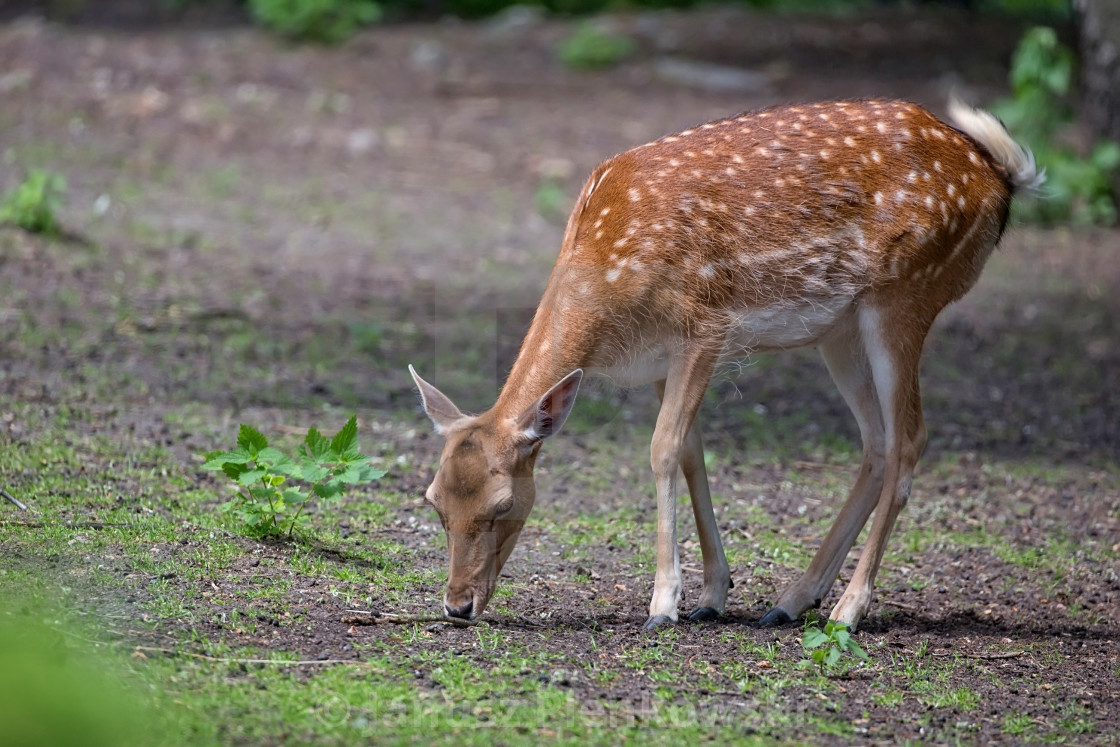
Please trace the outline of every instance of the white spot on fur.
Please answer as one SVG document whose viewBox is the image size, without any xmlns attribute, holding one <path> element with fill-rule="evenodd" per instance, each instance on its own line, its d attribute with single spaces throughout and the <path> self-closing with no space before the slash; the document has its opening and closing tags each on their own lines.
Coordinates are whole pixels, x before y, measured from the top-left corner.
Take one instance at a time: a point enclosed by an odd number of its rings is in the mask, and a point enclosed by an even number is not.
<svg viewBox="0 0 1120 747">
<path fill-rule="evenodd" d="M 737 164 L 741 164 L 744 162 L 742 157 L 738 154 L 733 154 L 732 157 L 732 161 Z"/>
<path fill-rule="evenodd" d="M 931 210 L 934 204 L 934 200 L 932 196 L 927 195 L 924 200 L 925 206 Z"/>
<path fill-rule="evenodd" d="M 846 136 L 843 141 L 846 146 L 851 147 L 855 147 L 856 143 L 854 139 L 850 136 Z"/>
<path fill-rule="evenodd" d="M 621 248 L 627 244 L 629 240 L 626 236 L 617 240 L 613 244 L 613 248 Z"/>
<path fill-rule="evenodd" d="M 606 282 L 612 283 L 616 281 L 619 277 L 621 271 L 617 268 L 612 268 L 606 272 L 605 278 Z"/>
<path fill-rule="evenodd" d="M 874 200 L 877 205 L 881 205 L 883 201 L 883 193 L 877 190 L 874 194 Z"/>
<path fill-rule="evenodd" d="M 600 214 L 601 216 L 605 216 L 609 214 L 611 210 L 611 208 L 610 207 L 606 207 L 601 210 Z"/>
<path fill-rule="evenodd" d="M 880 153 L 876 150 L 871 150 L 871 156 L 872 160 L 876 163 L 881 163 L 882 159 Z"/>
<path fill-rule="evenodd" d="M 917 171 L 911 171 L 908 175 L 908 181 L 911 183 L 915 183 L 917 179 Z"/>
<path fill-rule="evenodd" d="M 638 202 L 641 198 L 641 194 L 639 190 L 631 186 L 628 190 L 628 194 L 630 201 L 634 202 Z"/>
<path fill-rule="evenodd" d="M 887 131 L 887 127 L 884 122 L 880 121 L 876 123 L 876 128 L 880 133 L 884 133 Z"/>
<path fill-rule="evenodd" d="M 940 161 L 939 160 L 935 160 L 933 166 L 935 171 L 940 172 L 942 171 L 942 165 Z"/>
<path fill-rule="evenodd" d="M 967 204 L 965 197 L 962 195 L 958 197 L 957 202 L 958 207 L 963 210 Z"/>
<path fill-rule="evenodd" d="M 709 263 L 704 265 L 700 270 L 699 274 L 703 277 L 707 279 L 714 277 L 715 273 L 715 269 L 713 265 Z"/>
<path fill-rule="evenodd" d="M 901 203 L 905 201 L 910 194 L 904 189 L 900 189 L 895 192 L 894 198 L 895 203 Z"/>
<path fill-rule="evenodd" d="M 971 163 L 977 166 L 981 166 L 981 161 L 978 156 L 976 152 L 970 150 L 969 155 L 969 159 Z"/>
</svg>

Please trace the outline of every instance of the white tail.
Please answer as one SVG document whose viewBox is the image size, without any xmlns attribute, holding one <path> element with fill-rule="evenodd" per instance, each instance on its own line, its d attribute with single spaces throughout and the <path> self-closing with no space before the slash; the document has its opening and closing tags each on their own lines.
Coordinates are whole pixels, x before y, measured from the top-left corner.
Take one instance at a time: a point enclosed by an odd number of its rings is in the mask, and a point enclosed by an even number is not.
<svg viewBox="0 0 1120 747">
<path fill-rule="evenodd" d="M 713 618 L 723 611 L 731 581 L 709 495 L 697 409 L 719 361 L 759 351 L 816 345 L 861 430 L 864 458 L 854 488 L 806 573 L 786 590 L 761 622 L 785 623 L 821 603 L 870 513 L 876 515 L 857 570 L 830 616 L 854 627 L 869 610 L 873 583 L 897 514 L 909 497 L 913 468 L 927 440 L 919 396 L 918 367 L 924 339 L 938 312 L 972 287 L 1005 226 L 1013 190 L 1036 186 L 1042 179 L 1029 152 L 1013 141 L 995 117 L 959 104 L 951 107 L 958 131 L 911 103 L 878 100 L 779 107 L 703 124 L 619 155 L 596 167 L 577 200 L 543 298 L 498 402 L 482 416 L 464 416 L 446 397 L 414 374 L 428 414 L 447 438 L 439 470 L 427 493 L 448 532 L 451 561 L 444 607 L 451 614 L 471 618 L 482 612 L 534 501 L 533 465 L 542 441 L 557 432 L 571 408 L 584 368 L 626 385 L 653 384 L 662 402 L 650 451 L 658 502 L 657 569 L 647 628 L 676 619 L 682 588 L 676 538 L 677 470 L 682 468 L 691 497 L 704 561 L 704 585 L 693 619 Z"/>
</svg>

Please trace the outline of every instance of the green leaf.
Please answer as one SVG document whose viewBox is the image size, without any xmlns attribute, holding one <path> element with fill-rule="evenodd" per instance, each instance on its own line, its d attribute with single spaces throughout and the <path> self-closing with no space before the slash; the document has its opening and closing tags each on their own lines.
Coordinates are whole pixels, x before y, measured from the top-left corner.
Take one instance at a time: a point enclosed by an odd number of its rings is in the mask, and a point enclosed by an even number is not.
<svg viewBox="0 0 1120 747">
<path fill-rule="evenodd" d="M 283 502 L 289 505 L 297 505 L 301 503 L 306 499 L 307 495 L 304 491 L 294 488 L 290 488 L 282 492 Z"/>
<path fill-rule="evenodd" d="M 333 480 L 329 482 L 316 484 L 313 488 L 314 493 L 320 497 L 327 500 L 335 498 L 344 491 L 343 485 Z"/>
<path fill-rule="evenodd" d="M 357 429 L 356 416 L 352 416 L 332 439 L 330 445 L 332 452 L 342 458 L 349 456 L 358 454 L 358 433 Z"/>
<path fill-rule="evenodd" d="M 807 650 L 816 648 L 828 642 L 830 638 L 818 628 L 809 628 L 803 632 L 802 641 L 803 649 Z"/>
<path fill-rule="evenodd" d="M 333 479 L 345 484 L 353 485 L 368 481 L 362 478 L 365 471 L 363 465 L 358 464 L 349 465 L 336 475 Z"/>
<path fill-rule="evenodd" d="M 313 460 L 319 462 L 324 461 L 329 457 L 331 449 L 331 441 L 325 437 L 315 428 L 310 427 L 304 442 L 308 453 Z"/>
<path fill-rule="evenodd" d="M 204 469 L 215 470 L 222 469 L 224 464 L 228 463 L 235 464 L 245 464 L 252 460 L 247 451 L 243 449 L 236 449 L 232 451 L 223 452 L 219 451 L 211 452 L 204 456 L 207 460 L 203 467 Z"/>
<path fill-rule="evenodd" d="M 289 462 L 292 460 L 277 448 L 268 446 L 259 450 L 256 461 L 265 463 L 269 466 L 273 466 L 279 463 Z"/>
<path fill-rule="evenodd" d="M 300 464 L 285 455 L 284 460 L 275 463 L 271 466 L 271 470 L 277 473 L 282 474 L 294 479 L 307 479 L 304 474 Z"/>
<path fill-rule="evenodd" d="M 247 451 L 254 456 L 269 445 L 266 437 L 258 431 L 250 426 L 243 424 L 240 427 L 237 442 L 239 446 Z"/>
<path fill-rule="evenodd" d="M 869 657 L 865 650 L 853 639 L 849 643 L 847 650 L 858 658 L 864 661 L 870 661 Z"/>
<path fill-rule="evenodd" d="M 220 469 L 229 477 L 236 482 L 240 482 L 241 475 L 250 470 L 246 465 L 232 462 L 226 462 L 220 465 Z"/>
<path fill-rule="evenodd" d="M 249 469 L 242 471 L 235 476 L 231 474 L 231 476 L 239 483 L 246 486 L 251 486 L 258 482 L 266 474 L 265 470 L 257 468 L 258 469 Z"/>
<path fill-rule="evenodd" d="M 825 665 L 832 667 L 840 659 L 842 652 L 838 647 L 828 648 L 825 660 Z"/>
<path fill-rule="evenodd" d="M 299 466 L 302 480 L 313 483 L 318 482 L 326 478 L 329 474 L 329 470 L 318 463 L 308 456 L 305 455 L 301 458 Z"/>
</svg>

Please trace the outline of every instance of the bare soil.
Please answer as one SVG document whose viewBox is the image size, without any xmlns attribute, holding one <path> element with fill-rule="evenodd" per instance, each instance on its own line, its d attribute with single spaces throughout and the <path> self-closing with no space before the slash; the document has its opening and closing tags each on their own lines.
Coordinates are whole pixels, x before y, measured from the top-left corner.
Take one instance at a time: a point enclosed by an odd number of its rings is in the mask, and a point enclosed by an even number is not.
<svg viewBox="0 0 1120 747">
<path fill-rule="evenodd" d="M 952 88 L 984 101 L 1003 92 L 1008 59 L 1024 25 L 1002 18 L 939 12 L 819 19 L 715 11 L 621 16 L 603 22 L 640 40 L 639 55 L 606 73 L 577 73 L 557 64 L 553 48 L 571 26 L 442 23 L 370 29 L 339 49 L 293 48 L 244 28 L 71 29 L 22 20 L 0 28 L 0 190 L 14 186 L 28 161 L 65 173 L 70 185 L 62 220 L 73 236 L 53 243 L 5 229 L 0 271 L 12 296 L 0 300 L 0 405 L 38 408 L 46 425 L 0 420 L 10 445 L 67 416 L 81 432 L 164 447 L 191 470 L 199 452 L 224 444 L 237 421 L 272 429 L 315 421 L 324 404 L 358 410 L 380 456 L 407 458 L 378 488 L 401 498 L 387 525 L 344 515 L 342 534 L 400 543 L 431 569 L 445 564 L 437 521 L 415 500 L 430 479 L 440 444 L 416 409 L 405 365 L 411 361 L 468 409 L 486 408 L 515 352 L 558 245 L 564 213 L 542 206 L 542 185 L 556 184 L 570 200 L 596 162 L 633 144 L 735 111 L 791 100 L 899 95 L 941 111 Z M 1004 714 L 1023 714 L 1045 735 L 1063 710 L 1090 715 L 1096 728 L 1076 739 L 1109 743 L 1120 730 L 1120 262 L 1120 233 L 1019 227 L 1010 231 L 979 289 L 940 319 L 927 347 L 924 384 L 931 443 L 860 639 L 876 651 L 877 666 L 843 675 L 833 701 L 784 691 L 782 707 L 807 715 L 840 709 L 860 741 L 948 739 L 947 722 L 967 722 L 966 739 L 1018 741 L 1002 727 Z M 650 680 L 617 653 L 631 646 L 662 646 L 638 632 L 648 605 L 652 511 L 644 453 L 654 406 L 650 393 L 594 392 L 600 407 L 542 457 L 538 513 L 576 526 L 588 515 L 618 516 L 614 540 L 586 549 L 530 523 L 503 579 L 516 593 L 487 618 L 513 640 L 618 673 L 602 685 L 576 670 L 523 673 L 576 691 L 591 713 L 604 700 L 649 705 Z M 768 532 L 815 549 L 823 519 L 835 513 L 853 465 L 855 426 L 817 359 L 807 353 L 760 360 L 714 385 L 704 415 L 723 532 L 744 555 Z M 719 665 L 745 657 L 739 643 L 719 634 L 745 630 L 756 644 L 774 643 L 781 662 L 802 657 L 796 628 L 760 631 L 754 623 L 804 562 L 757 557 L 733 567 L 736 591 L 719 623 L 679 626 L 674 651 L 691 651 L 685 666 L 721 684 L 699 694 L 714 719 L 734 722 L 743 707 L 741 685 Z M 292 591 L 281 612 L 261 607 L 255 632 L 198 618 L 190 625 L 232 643 L 296 651 L 304 658 L 357 658 L 363 642 L 402 636 L 393 624 L 355 625 L 349 605 L 321 584 Z M 951 684 L 978 694 L 980 706 L 955 712 L 912 697 L 892 706 L 872 699 L 886 688 L 912 689 L 901 668 L 922 655 L 960 662 Z M 293 546 L 238 539 L 244 555 L 204 592 L 207 612 L 221 612 L 245 585 L 269 583 L 267 557 L 291 557 Z M 765 81 L 756 90 L 716 91 L 661 80 L 657 63 L 667 56 L 748 69 Z M 979 528 L 1027 555 L 1028 565 L 994 547 L 938 540 L 906 550 L 908 532 L 975 536 Z M 432 625 L 407 650 L 471 649 L 476 631 Z M 403 606 L 372 585 L 365 590 L 376 612 L 404 614 L 437 610 L 441 588 Z M 687 601 L 699 593 L 698 550 L 685 532 Z M 208 531 L 186 529 L 171 554 L 208 542 Z M 171 578 L 163 593 L 200 594 L 193 581 Z M 366 562 L 314 548 L 340 565 Z M 294 610 L 313 627 L 280 624 Z M 129 601 L 140 603 L 151 593 L 139 582 Z"/>
</svg>

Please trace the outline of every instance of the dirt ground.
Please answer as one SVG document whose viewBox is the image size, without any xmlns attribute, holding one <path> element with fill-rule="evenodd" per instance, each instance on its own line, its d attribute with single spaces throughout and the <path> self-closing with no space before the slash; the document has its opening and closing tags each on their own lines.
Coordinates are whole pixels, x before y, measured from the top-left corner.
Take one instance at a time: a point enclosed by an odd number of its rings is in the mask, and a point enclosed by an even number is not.
<svg viewBox="0 0 1120 747">
<path fill-rule="evenodd" d="M 58 27 L 25 20 L 0 27 L 0 191 L 16 185 L 28 163 L 66 174 L 65 240 L 49 242 L 3 228 L 0 256 L 0 428 L 7 446 L 63 429 L 165 448 L 192 475 L 200 452 L 223 445 L 238 421 L 288 432 L 343 409 L 359 412 L 366 442 L 393 468 L 377 489 L 398 501 L 384 524 L 344 511 L 341 535 L 393 540 L 430 570 L 446 563 L 436 519 L 419 502 L 441 445 L 419 413 L 405 367 L 410 361 L 468 411 L 488 407 L 511 361 L 555 254 L 567 207 L 595 163 L 634 144 L 729 113 L 779 102 L 874 95 L 906 97 L 941 112 L 950 90 L 982 102 L 1003 94 L 1008 59 L 1024 23 L 941 11 L 820 19 L 713 11 L 612 17 L 601 22 L 639 39 L 638 55 L 609 72 L 575 73 L 558 64 L 553 50 L 571 24 L 531 19 L 389 27 L 366 31 L 340 49 L 293 48 L 240 27 L 129 29 Z M 854 741 L 1059 739 L 1106 743 L 1120 730 L 1120 232 L 1014 227 L 978 289 L 942 317 L 928 343 L 923 373 L 930 444 L 860 637 L 880 663 L 845 674 L 833 701 L 784 690 L 780 708 L 805 716 L 838 711 L 852 724 Z M 686 652 L 684 672 L 707 676 L 700 698 L 716 722 L 743 718 L 742 691 L 722 664 L 766 660 L 726 633 L 742 631 L 779 661 L 801 658 L 796 628 L 761 630 L 753 624 L 803 567 L 854 473 L 855 425 L 813 354 L 758 360 L 714 385 L 703 413 L 721 525 L 732 554 L 735 590 L 721 622 L 678 627 L 674 650 Z M 641 634 L 651 582 L 652 503 L 646 457 L 655 404 L 649 392 L 621 393 L 598 387 L 572 429 L 542 456 L 539 505 L 502 580 L 515 591 L 487 614 L 508 638 L 576 662 L 593 656 L 618 676 L 604 684 L 572 671 L 548 674 L 587 704 L 628 701 L 639 715 L 652 690 L 647 672 L 594 645 L 596 635 L 616 648 L 656 646 Z M 265 608 L 256 633 L 199 618 L 189 625 L 233 643 L 292 651 L 306 658 L 360 658 L 362 641 L 390 636 L 385 627 L 355 625 L 345 599 L 312 586 L 287 601 L 315 626 L 284 626 Z M 904 662 L 955 660 L 950 683 L 979 697 L 970 709 L 937 708 L 921 698 L 877 699 L 886 687 L 910 693 Z M 260 583 L 261 559 L 292 556 L 291 546 L 235 539 L 244 552 L 203 607 L 218 612 L 241 584 Z M 666 79 L 667 60 L 730 66 L 753 74 L 735 90 L 721 90 L 712 70 L 699 83 Z M 435 612 L 442 590 L 432 582 L 408 604 L 370 585 L 368 607 L 386 612 Z M 434 625 L 409 646 L 431 651 L 468 649 L 477 632 Z M 698 550 L 688 527 L 683 534 L 687 605 L 699 593 Z M 582 547 L 578 535 L 590 516 L 612 541 Z M 207 542 L 205 532 L 185 530 L 175 554 Z M 192 581 L 171 578 L 163 593 L 189 593 Z M 1032 733 L 1008 728 L 1006 714 L 1021 714 Z M 1063 718 L 1093 722 L 1092 730 L 1053 726 Z M 167 619 L 159 635 L 174 636 L 189 627 Z M 152 591 L 137 586 L 127 604 L 149 601 Z M 361 563 L 318 547 L 336 563 Z M 75 499 L 72 519 L 91 514 Z M 795 729 L 794 739 L 828 741 Z"/>
</svg>

